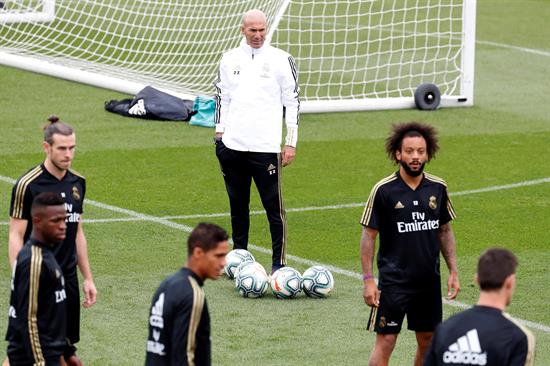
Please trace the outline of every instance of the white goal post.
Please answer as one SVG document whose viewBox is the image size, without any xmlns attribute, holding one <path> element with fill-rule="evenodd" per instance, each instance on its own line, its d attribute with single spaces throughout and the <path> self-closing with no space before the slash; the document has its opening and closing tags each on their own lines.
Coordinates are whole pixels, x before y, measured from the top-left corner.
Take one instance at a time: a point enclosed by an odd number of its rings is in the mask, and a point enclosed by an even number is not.
<svg viewBox="0 0 550 366">
<path fill-rule="evenodd" d="M 0 25 L 10 23 L 33 22 L 49 22 L 54 20 L 55 16 L 55 0 L 41 0 L 43 1 L 14 2 L 15 4 L 8 4 L 8 1 L 0 1 Z"/>
<path fill-rule="evenodd" d="M 132 94 L 149 85 L 187 99 L 200 95 L 212 95 L 219 60 L 223 52 L 238 45 L 242 38 L 239 28 L 243 13 L 253 8 L 262 9 L 270 22 L 269 37 L 272 44 L 291 53 L 298 67 L 303 112 L 411 108 L 415 106 L 414 93 L 418 86 L 425 83 L 435 84 L 441 92 L 441 106 L 472 106 L 474 97 L 474 63 L 476 0 L 123 0 L 0 0 L 0 63 Z"/>
</svg>

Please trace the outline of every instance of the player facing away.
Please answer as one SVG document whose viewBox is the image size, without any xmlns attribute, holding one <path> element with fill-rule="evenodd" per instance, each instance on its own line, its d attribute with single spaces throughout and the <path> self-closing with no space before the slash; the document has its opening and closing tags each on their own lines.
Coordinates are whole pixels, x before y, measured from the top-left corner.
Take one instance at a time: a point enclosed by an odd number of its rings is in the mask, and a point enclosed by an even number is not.
<svg viewBox="0 0 550 366">
<path fill-rule="evenodd" d="M 206 223 L 199 223 L 190 234 L 187 243 L 187 265 L 163 281 L 157 290 L 153 298 L 149 318 L 149 332 L 146 348 L 146 366 L 211 365 L 210 319 L 204 292 L 202 287 L 206 279 L 217 279 L 222 271 L 225 264 L 225 257 L 229 250 L 228 236 L 224 229 L 214 224 Z"/>
<path fill-rule="evenodd" d="M 66 296 L 62 271 L 54 256 L 54 250 L 65 239 L 67 226 L 65 222 L 66 213 L 63 200 L 57 193 L 45 192 L 34 197 L 31 208 L 32 230 L 30 237 L 19 252 L 13 267 L 9 313 L 9 320 L 6 338 L 8 342 L 7 353 L 11 366 L 42 365 L 52 366 L 60 365 L 62 355 L 67 346 L 66 331 Z"/>
<path fill-rule="evenodd" d="M 229 199 L 231 215 L 232 237 L 235 249 L 247 249 L 250 223 L 249 210 L 250 192 L 252 179 L 256 186 L 268 219 L 272 244 L 272 272 L 286 265 L 287 228 L 282 193 L 282 167 L 291 164 L 295 157 L 298 133 L 299 103 L 299 92 L 297 68 L 293 56 L 268 44 L 266 37 L 268 25 L 265 13 L 255 9 L 244 13 L 241 32 L 244 36 L 240 46 L 224 53 L 220 62 L 218 79 L 215 83 L 217 94 L 215 148 Z M 283 112 L 286 125 L 286 138 L 282 150 Z"/>
<path fill-rule="evenodd" d="M 424 366 L 443 366 L 447 365 L 458 366 L 480 365 L 489 366 L 534 366 L 535 339 L 532 333 L 526 328 L 504 312 L 511 301 L 515 289 L 516 281 L 515 273 L 518 264 L 515 255 L 507 249 L 499 248 L 490 248 L 480 256 L 477 268 L 476 281 L 481 289 L 477 304 L 472 308 L 451 317 L 438 326 L 424 362 Z"/>
<path fill-rule="evenodd" d="M 76 348 L 74 344 L 80 340 L 80 299 L 78 278 L 76 268 L 79 268 L 83 278 L 84 307 L 88 308 L 95 303 L 97 294 L 88 258 L 87 242 L 82 225 L 83 203 L 86 191 L 86 181 L 81 175 L 70 169 L 76 148 L 76 136 L 72 127 L 60 121 L 58 117 L 52 115 L 44 129 L 43 149 L 46 155 L 45 161 L 31 169 L 18 179 L 12 190 L 10 212 L 9 237 L 9 259 L 12 266 L 25 241 L 27 241 L 32 230 L 32 225 L 30 209 L 33 199 L 42 192 L 54 192 L 59 194 L 65 202 L 67 230 L 65 240 L 55 248 L 54 254 L 63 272 L 67 297 L 67 337 L 69 341 L 67 348 L 64 353 L 65 360 L 71 365 L 80 365 L 81 361 L 75 355 Z"/>
<path fill-rule="evenodd" d="M 372 308 L 367 329 L 376 332 L 375 344 L 369 359 L 369 366 L 388 365 L 406 314 L 409 329 L 415 331 L 417 346 L 414 364 L 420 366 L 435 329 L 442 319 L 442 304 L 440 278 L 440 252 L 444 258 L 449 271 L 447 299 L 455 299 L 460 288 L 456 263 L 456 244 L 450 221 L 455 218 L 455 213 L 448 195 L 446 183 L 440 178 L 424 172 L 424 165 L 434 158 L 439 146 L 434 126 L 415 122 L 393 125 L 390 134 L 386 140 L 386 154 L 399 166 L 399 170 L 375 184 L 371 191 L 360 222 L 363 227 L 360 243 L 360 249 L 364 283 L 364 301 Z M 378 276 L 378 286 L 374 278 L 373 265 L 376 237 L 380 238 L 377 258 Z"/>
</svg>

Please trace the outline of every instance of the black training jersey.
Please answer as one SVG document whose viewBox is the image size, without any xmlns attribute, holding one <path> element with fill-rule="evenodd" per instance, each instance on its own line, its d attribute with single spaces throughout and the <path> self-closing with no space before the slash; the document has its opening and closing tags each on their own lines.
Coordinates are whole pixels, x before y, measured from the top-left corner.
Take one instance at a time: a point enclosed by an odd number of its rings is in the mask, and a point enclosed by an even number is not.
<svg viewBox="0 0 550 366">
<path fill-rule="evenodd" d="M 62 244 L 57 246 L 54 251 L 57 260 L 64 272 L 63 273 L 67 276 L 76 274 L 77 257 L 76 256 L 76 237 L 78 225 L 80 221 L 80 217 L 83 212 L 83 204 L 86 188 L 85 178 L 72 170 L 68 170 L 61 181 L 47 171 L 43 164 L 40 164 L 23 175 L 15 184 L 12 191 L 10 211 L 10 216 L 14 218 L 27 220 L 28 223 L 24 238 L 25 242 L 29 238 L 32 230 L 31 207 L 34 197 L 43 192 L 54 192 L 60 194 L 65 201 L 65 206 L 67 214 L 66 220 L 67 226 L 66 238 Z"/>
<path fill-rule="evenodd" d="M 63 274 L 50 247 L 31 238 L 24 246 L 18 255 L 14 269 L 11 285 L 11 292 L 9 312 L 9 320 L 6 339 L 9 343 L 8 348 L 8 356 L 19 364 L 31 364 L 42 365 L 45 360 L 59 359 L 66 346 L 66 298 Z"/>
<path fill-rule="evenodd" d="M 146 349 L 146 366 L 154 366 L 205 365 L 211 365 L 210 320 L 207 305 L 202 287 L 204 281 L 187 268 L 183 268 L 163 281 L 153 297 L 149 320 L 149 334 Z"/>
<path fill-rule="evenodd" d="M 507 366 L 529 366 L 534 365 L 535 339 L 532 333 L 509 316 L 498 309 L 484 306 L 474 306 L 474 307 L 456 315 L 439 325 L 434 334 L 432 342 L 425 359 L 424 366 L 449 365 L 455 366 L 466 365 Z"/>
<path fill-rule="evenodd" d="M 379 285 L 381 290 L 388 290 L 396 292 L 414 292 L 440 282 L 439 262 L 440 244 L 438 238 L 438 233 L 440 226 L 455 218 L 454 210 L 448 197 L 446 183 L 441 179 L 426 172 L 418 187 L 414 191 L 405 183 L 397 172 L 381 180 L 373 187 L 366 204 L 360 223 L 365 226 L 378 230 L 380 243 L 378 252 L 377 263 L 379 274 Z"/>
</svg>

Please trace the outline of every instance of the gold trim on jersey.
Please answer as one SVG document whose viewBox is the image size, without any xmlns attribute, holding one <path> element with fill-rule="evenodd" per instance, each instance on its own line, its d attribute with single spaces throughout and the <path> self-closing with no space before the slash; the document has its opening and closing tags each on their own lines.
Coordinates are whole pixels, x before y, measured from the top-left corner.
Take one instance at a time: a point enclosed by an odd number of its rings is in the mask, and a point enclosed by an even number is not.
<svg viewBox="0 0 550 366">
<path fill-rule="evenodd" d="M 204 292 L 202 288 L 192 276 L 188 276 L 193 292 L 193 302 L 192 309 L 189 320 L 188 338 L 187 347 L 187 358 L 189 366 L 195 365 L 194 360 L 194 355 L 196 347 L 196 334 L 201 318 L 205 300 Z"/>
<path fill-rule="evenodd" d="M 397 174 L 393 173 L 393 174 L 389 176 L 382 179 L 375 184 L 370 193 L 363 212 L 360 222 L 362 225 L 366 226 L 370 220 L 372 213 L 374 203 L 374 199 L 376 195 L 377 190 L 383 185 L 393 181 L 397 179 Z"/>
<path fill-rule="evenodd" d="M 516 320 L 507 313 L 503 311 L 503 316 L 505 317 L 513 323 L 520 328 L 525 335 L 527 339 L 528 343 L 528 348 L 526 357 L 524 366 L 533 366 L 535 357 L 535 346 L 536 342 L 535 337 L 531 331 Z"/>
<path fill-rule="evenodd" d="M 68 171 L 77 176 L 83 179 L 86 179 L 83 175 L 72 169 L 68 169 Z"/>
<path fill-rule="evenodd" d="M 447 184 L 444 179 L 441 178 L 432 174 L 425 172 L 424 173 L 424 177 L 429 180 L 433 182 L 440 183 L 443 185 L 447 188 Z"/>
<path fill-rule="evenodd" d="M 452 219 L 456 219 L 456 214 L 450 198 L 449 196 L 447 202 L 447 209 Z M 448 196 L 448 194 L 446 195 Z"/>
<path fill-rule="evenodd" d="M 29 280 L 28 313 L 28 329 L 31 348 L 35 363 L 33 364 L 38 366 L 46 364 L 40 342 L 37 320 L 38 306 L 38 299 L 40 280 L 41 269 L 43 257 L 42 254 L 42 248 L 33 245 L 31 248 L 31 262 Z"/>
<path fill-rule="evenodd" d="M 278 168 L 277 177 L 279 205 L 280 217 L 282 222 L 283 230 L 283 234 L 281 246 L 281 256 L 279 264 L 282 265 L 286 265 L 287 237 L 287 233 L 286 212 L 284 206 L 282 194 L 282 164 L 281 155 L 279 152 L 277 155 L 278 164 Z"/>
<path fill-rule="evenodd" d="M 39 176 L 43 172 L 41 165 L 39 165 L 32 169 L 20 178 L 16 184 L 14 202 L 13 207 L 12 218 L 22 219 L 25 193 L 29 184 Z"/>
</svg>

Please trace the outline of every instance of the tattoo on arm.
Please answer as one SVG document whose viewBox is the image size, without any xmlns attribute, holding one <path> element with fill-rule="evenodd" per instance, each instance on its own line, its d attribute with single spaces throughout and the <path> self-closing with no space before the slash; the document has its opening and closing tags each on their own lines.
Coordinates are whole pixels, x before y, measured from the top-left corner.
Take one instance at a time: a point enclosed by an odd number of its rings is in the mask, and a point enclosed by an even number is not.
<svg viewBox="0 0 550 366">
<path fill-rule="evenodd" d="M 441 252 L 446 262 L 448 268 L 450 272 L 457 272 L 456 261 L 456 244 L 454 234 L 451 227 L 450 223 L 446 223 L 440 227 L 438 234 L 440 245 Z"/>
<path fill-rule="evenodd" d="M 360 244 L 361 261 L 363 273 L 373 273 L 373 263 L 375 251 L 375 242 L 377 231 L 369 228 L 363 228 Z"/>
</svg>

